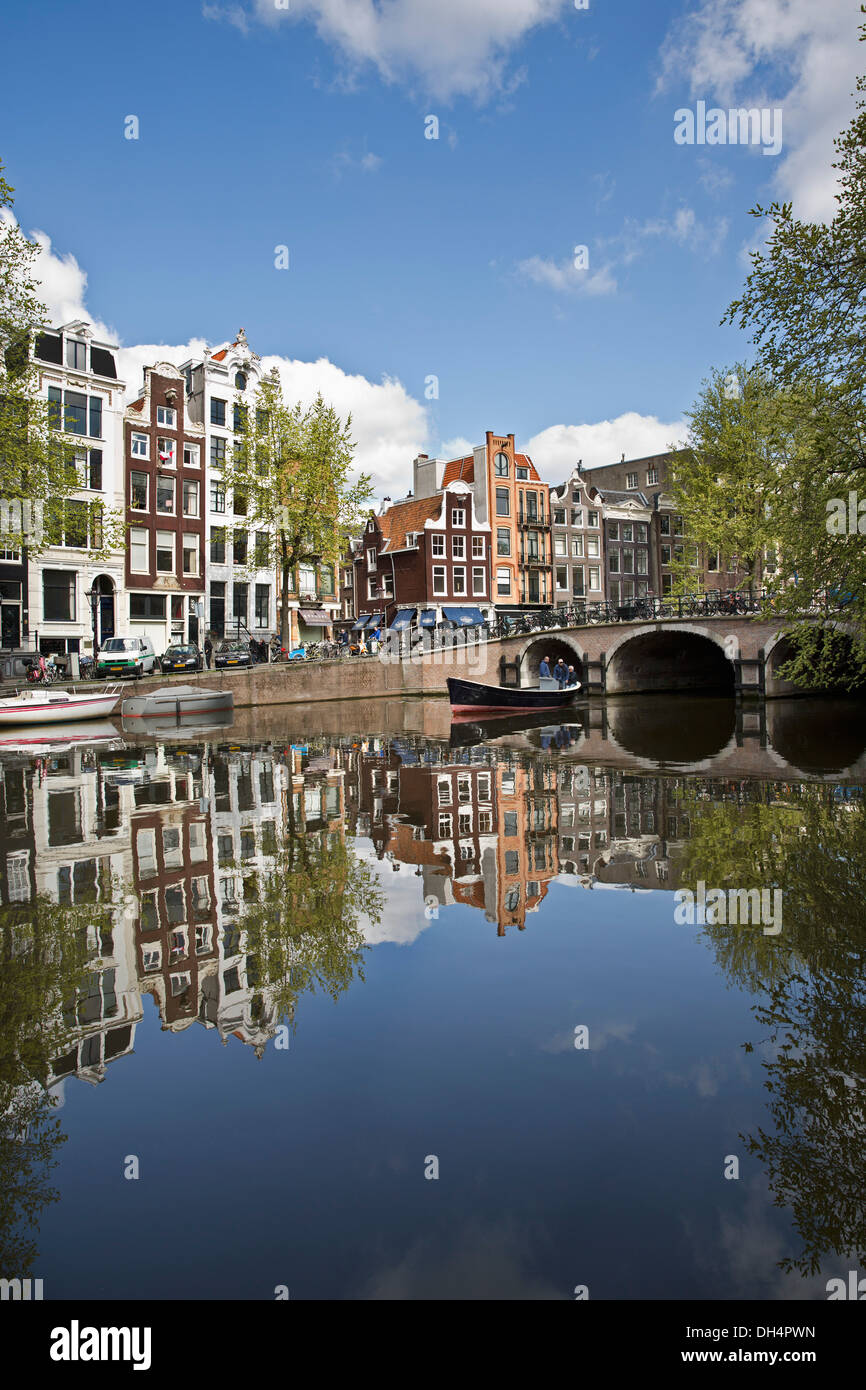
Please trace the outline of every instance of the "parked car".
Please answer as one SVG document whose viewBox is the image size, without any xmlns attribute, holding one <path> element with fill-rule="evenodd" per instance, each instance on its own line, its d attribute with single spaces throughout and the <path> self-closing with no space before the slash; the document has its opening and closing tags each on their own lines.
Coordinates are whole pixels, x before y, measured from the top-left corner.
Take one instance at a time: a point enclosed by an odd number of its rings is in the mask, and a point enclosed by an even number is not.
<svg viewBox="0 0 866 1390">
<path fill-rule="evenodd" d="M 176 644 L 167 648 L 160 659 L 160 665 L 163 672 L 180 671 L 201 671 L 203 667 L 203 657 L 197 646 L 190 644 Z"/>
<path fill-rule="evenodd" d="M 214 653 L 214 664 L 215 668 L 251 666 L 254 664 L 248 645 L 234 641 L 222 641 Z"/>
<path fill-rule="evenodd" d="M 157 659 L 152 641 L 149 637 L 114 637 L 106 640 L 99 651 L 96 666 L 96 673 L 98 677 L 130 675 L 139 678 L 146 674 L 152 674 L 157 668 Z"/>
</svg>

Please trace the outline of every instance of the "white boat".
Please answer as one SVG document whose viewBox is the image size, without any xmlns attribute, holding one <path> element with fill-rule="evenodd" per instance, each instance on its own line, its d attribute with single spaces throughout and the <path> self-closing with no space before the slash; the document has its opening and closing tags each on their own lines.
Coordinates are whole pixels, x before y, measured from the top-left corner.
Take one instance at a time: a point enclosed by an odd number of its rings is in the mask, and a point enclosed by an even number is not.
<svg viewBox="0 0 866 1390">
<path fill-rule="evenodd" d="M 124 699 L 121 711 L 123 719 L 167 719 L 178 720 L 192 716 L 207 716 L 233 710 L 233 693 L 229 690 L 209 689 L 197 686 L 179 684 Z"/>
<path fill-rule="evenodd" d="M 30 725 L 23 729 L 0 728 L 0 753 L 12 753 L 17 752 L 34 754 L 55 752 L 81 745 L 121 745 L 122 741 L 115 725 L 108 720 L 100 722 L 75 720 L 67 723 Z"/>
<path fill-rule="evenodd" d="M 120 699 L 119 687 L 109 688 L 100 692 L 80 692 L 39 687 L 18 692 L 13 696 L 0 698 L 0 724 L 23 726 L 54 724 L 107 717 L 112 711 Z"/>
</svg>

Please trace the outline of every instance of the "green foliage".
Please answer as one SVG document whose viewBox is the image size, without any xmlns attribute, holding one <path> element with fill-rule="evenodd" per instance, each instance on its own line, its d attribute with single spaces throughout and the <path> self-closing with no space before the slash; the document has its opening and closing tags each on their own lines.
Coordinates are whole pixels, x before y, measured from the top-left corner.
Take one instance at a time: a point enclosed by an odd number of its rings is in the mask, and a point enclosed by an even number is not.
<svg viewBox="0 0 866 1390">
<path fill-rule="evenodd" d="M 282 641 L 288 641 L 288 597 L 293 568 L 302 562 L 318 563 L 323 557 L 336 567 L 343 535 L 356 529 L 373 494 L 368 475 L 352 476 L 353 443 L 350 436 L 351 416 L 344 421 L 319 394 L 311 407 L 285 404 L 276 370 L 262 381 L 251 410 L 240 403 L 235 445 L 224 472 L 226 487 L 245 499 L 245 521 L 234 530 L 267 531 L 275 542 L 276 554 L 272 556 L 281 577 Z M 250 552 L 250 561 L 257 566 L 263 558 Z"/>
</svg>

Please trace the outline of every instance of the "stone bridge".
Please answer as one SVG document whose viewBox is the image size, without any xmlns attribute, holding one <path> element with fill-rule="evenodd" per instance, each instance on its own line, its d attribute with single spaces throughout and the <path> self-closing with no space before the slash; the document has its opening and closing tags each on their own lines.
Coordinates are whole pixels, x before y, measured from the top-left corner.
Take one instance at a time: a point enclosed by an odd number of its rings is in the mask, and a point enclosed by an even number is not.
<svg viewBox="0 0 866 1390">
<path fill-rule="evenodd" d="M 546 654 L 554 664 L 558 657 L 573 665 L 588 694 L 711 690 L 739 694 L 748 692 L 776 696 L 804 691 L 778 678 L 777 669 L 789 653 L 779 623 L 758 617 L 722 615 L 589 625 L 526 634 L 489 643 L 487 667 L 491 676 L 497 660 L 506 684 L 531 685 L 537 683 L 539 662 Z"/>
</svg>

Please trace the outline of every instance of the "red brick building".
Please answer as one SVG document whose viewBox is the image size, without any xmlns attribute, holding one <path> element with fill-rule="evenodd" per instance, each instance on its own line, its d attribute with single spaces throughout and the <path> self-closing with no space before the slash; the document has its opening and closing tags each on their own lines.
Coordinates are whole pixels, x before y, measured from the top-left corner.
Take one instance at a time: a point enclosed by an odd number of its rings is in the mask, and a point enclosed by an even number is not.
<svg viewBox="0 0 866 1390">
<path fill-rule="evenodd" d="M 492 619 L 491 574 L 491 527 L 477 518 L 472 489 L 459 479 L 432 496 L 406 499 L 369 516 L 354 563 L 355 629 L 383 627 L 432 629 L 440 625 L 466 629 Z"/>
<path fill-rule="evenodd" d="M 150 636 L 158 655 L 172 642 L 202 643 L 205 582 L 205 429 L 187 417 L 184 378 L 178 370 L 165 362 L 145 369 L 143 392 L 124 413 L 125 513 L 129 539 L 125 561 L 125 579 L 129 605 L 129 633 L 134 636 Z"/>
</svg>

